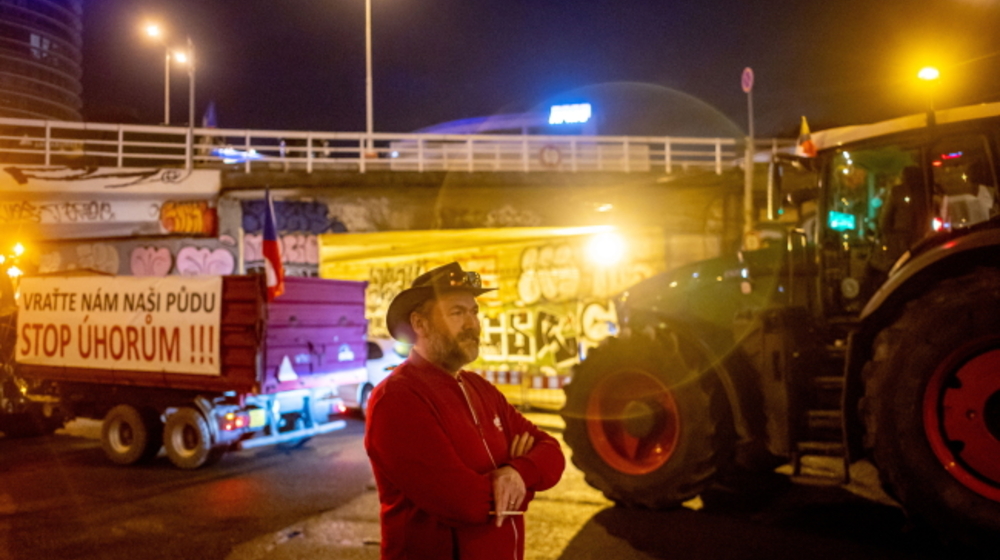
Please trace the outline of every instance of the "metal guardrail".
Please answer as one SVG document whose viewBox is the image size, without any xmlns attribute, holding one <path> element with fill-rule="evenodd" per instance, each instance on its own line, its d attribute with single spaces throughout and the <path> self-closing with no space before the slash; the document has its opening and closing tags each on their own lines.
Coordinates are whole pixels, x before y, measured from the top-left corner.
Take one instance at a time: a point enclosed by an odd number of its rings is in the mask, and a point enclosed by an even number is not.
<svg viewBox="0 0 1000 560">
<path fill-rule="evenodd" d="M 303 171 L 338 170 L 364 173 L 368 171 L 563 172 L 672 172 L 694 168 L 710 169 L 721 175 L 723 169 L 740 164 L 743 143 L 731 138 L 503 135 L 454 135 L 450 134 L 317 132 L 171 127 L 0 118 L 0 162 L 52 166 L 59 165 L 121 167 L 208 167 L 264 171 Z M 755 148 L 769 150 L 792 145 L 789 140 L 757 140 Z"/>
</svg>

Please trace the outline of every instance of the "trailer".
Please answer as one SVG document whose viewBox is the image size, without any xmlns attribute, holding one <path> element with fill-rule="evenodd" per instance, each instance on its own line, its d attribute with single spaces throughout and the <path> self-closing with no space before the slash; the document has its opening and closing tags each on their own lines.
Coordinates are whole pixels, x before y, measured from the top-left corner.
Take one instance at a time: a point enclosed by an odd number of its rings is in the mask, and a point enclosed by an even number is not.
<svg viewBox="0 0 1000 560">
<path fill-rule="evenodd" d="M 218 460 L 226 451 L 278 444 L 298 446 L 314 436 L 344 427 L 342 401 L 336 396 L 339 385 L 365 379 L 367 323 L 364 318 L 364 282 L 287 277 L 285 293 L 268 303 L 263 275 L 151 278 L 95 275 L 21 277 L 17 291 L 16 329 L 13 337 L 7 328 L 6 345 L 13 344 L 13 363 L 6 368 L 7 397 L 16 390 L 20 399 L 6 399 L 21 414 L 0 415 L 0 430 L 7 432 L 28 426 L 37 434 L 53 430 L 64 421 L 78 417 L 102 420 L 101 446 L 110 460 L 124 466 L 148 460 L 164 449 L 174 466 L 194 469 Z"/>
</svg>

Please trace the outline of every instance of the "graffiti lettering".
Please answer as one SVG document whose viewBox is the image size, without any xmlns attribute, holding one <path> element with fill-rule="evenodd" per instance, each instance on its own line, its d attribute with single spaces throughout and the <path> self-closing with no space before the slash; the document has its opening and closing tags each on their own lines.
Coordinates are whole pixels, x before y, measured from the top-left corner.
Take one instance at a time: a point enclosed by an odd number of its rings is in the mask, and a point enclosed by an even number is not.
<svg viewBox="0 0 1000 560">
<path fill-rule="evenodd" d="M 318 239 L 317 235 L 309 235 L 290 234 L 278 236 L 281 249 L 282 262 L 286 264 L 297 264 L 317 266 L 319 260 Z M 244 239 L 244 260 L 249 264 L 263 261 L 262 244 L 262 236 L 258 234 L 245 234 Z"/>
<path fill-rule="evenodd" d="M 222 248 L 213 250 L 189 246 L 181 249 L 177 254 L 176 263 L 177 273 L 182 276 L 215 275 L 221 275 L 232 274 L 235 269 L 235 258 L 231 252 Z"/>
<path fill-rule="evenodd" d="M 482 333 L 480 359 L 487 364 L 510 363 L 533 363 L 540 366 L 566 370 L 577 362 L 581 352 L 584 354 L 616 331 L 617 319 L 612 302 L 608 299 L 586 303 L 575 303 L 526 309 L 520 308 L 494 312 L 490 310 L 481 315 Z"/>
<path fill-rule="evenodd" d="M 385 315 L 392 300 L 396 294 L 409 287 L 412 283 L 423 271 L 423 265 L 414 263 L 395 267 L 389 266 L 371 269 L 369 285 L 366 291 L 366 315 L 370 323 L 368 331 L 374 335 L 387 336 L 388 331 L 385 325 Z"/>
<path fill-rule="evenodd" d="M 527 248 L 521 256 L 521 273 L 518 279 L 518 295 L 523 303 L 530 304 L 542 301 L 565 301 L 577 297 L 580 287 L 580 271 L 574 259 L 573 249 L 568 245 L 562 244 Z"/>
<path fill-rule="evenodd" d="M 28 201 L 0 202 L 0 220 L 6 223 L 23 223 L 34 224 L 47 223 L 51 224 L 74 223 L 109 222 L 116 218 L 110 202 L 93 201 L 34 204 Z"/>
<path fill-rule="evenodd" d="M 159 216 L 160 223 L 165 230 L 170 233 L 183 233 L 205 235 L 214 235 L 217 225 L 217 214 L 215 209 L 210 207 L 207 201 L 185 202 L 168 201 L 161 206 Z"/>
<path fill-rule="evenodd" d="M 346 231 L 342 223 L 335 219 L 329 217 L 329 208 L 323 203 L 312 201 L 273 201 L 277 229 L 281 232 L 299 232 L 315 234 L 330 232 Z M 257 234 L 263 231 L 264 205 L 264 200 L 248 200 L 242 202 L 243 228 L 245 232 Z"/>
<path fill-rule="evenodd" d="M 144 276 L 165 277 L 170 271 L 173 260 L 170 250 L 167 248 L 141 247 L 137 247 L 132 250 L 130 258 L 130 267 L 131 271 L 134 276 Z"/>
</svg>

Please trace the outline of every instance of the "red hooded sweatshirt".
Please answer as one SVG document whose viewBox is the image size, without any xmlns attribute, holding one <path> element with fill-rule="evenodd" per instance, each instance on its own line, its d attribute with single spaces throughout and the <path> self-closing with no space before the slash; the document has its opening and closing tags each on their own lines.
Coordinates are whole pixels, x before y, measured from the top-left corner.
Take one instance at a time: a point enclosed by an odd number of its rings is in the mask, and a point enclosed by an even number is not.
<svg viewBox="0 0 1000 560">
<path fill-rule="evenodd" d="M 494 510 L 490 472 L 506 464 L 517 470 L 528 489 L 522 510 L 537 492 L 556 485 L 566 464 L 558 442 L 523 417 L 495 387 L 475 373 L 461 371 L 457 379 L 412 351 L 410 358 L 398 367 L 371 395 L 365 442 L 377 485 L 381 507 L 381 558 L 396 560 L 434 560 L 473 559 L 522 560 L 524 553 L 524 517 L 508 516 L 499 529 L 489 512 Z M 510 446 L 514 437 L 528 431 L 536 441 L 526 455 L 510 458 Z"/>
</svg>

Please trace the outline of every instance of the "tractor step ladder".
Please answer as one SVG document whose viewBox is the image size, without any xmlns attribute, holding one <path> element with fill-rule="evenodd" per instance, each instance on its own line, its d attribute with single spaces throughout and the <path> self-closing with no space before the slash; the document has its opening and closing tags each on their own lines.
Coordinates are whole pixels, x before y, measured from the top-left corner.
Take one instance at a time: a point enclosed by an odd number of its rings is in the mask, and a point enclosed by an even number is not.
<svg viewBox="0 0 1000 560">
<path fill-rule="evenodd" d="M 799 418 L 804 424 L 804 429 L 799 431 L 800 437 L 793 442 L 792 463 L 794 476 L 801 476 L 802 468 L 802 459 L 805 455 L 836 457 L 842 458 L 843 473 L 842 481 L 845 485 L 850 482 L 850 466 L 843 431 L 843 416 L 840 405 L 844 388 L 844 377 L 840 375 L 818 375 L 807 380 L 810 384 L 805 393 L 805 402 L 804 418 Z M 835 364 L 842 365 L 845 352 L 845 346 L 831 346 L 827 349 Z"/>
</svg>

